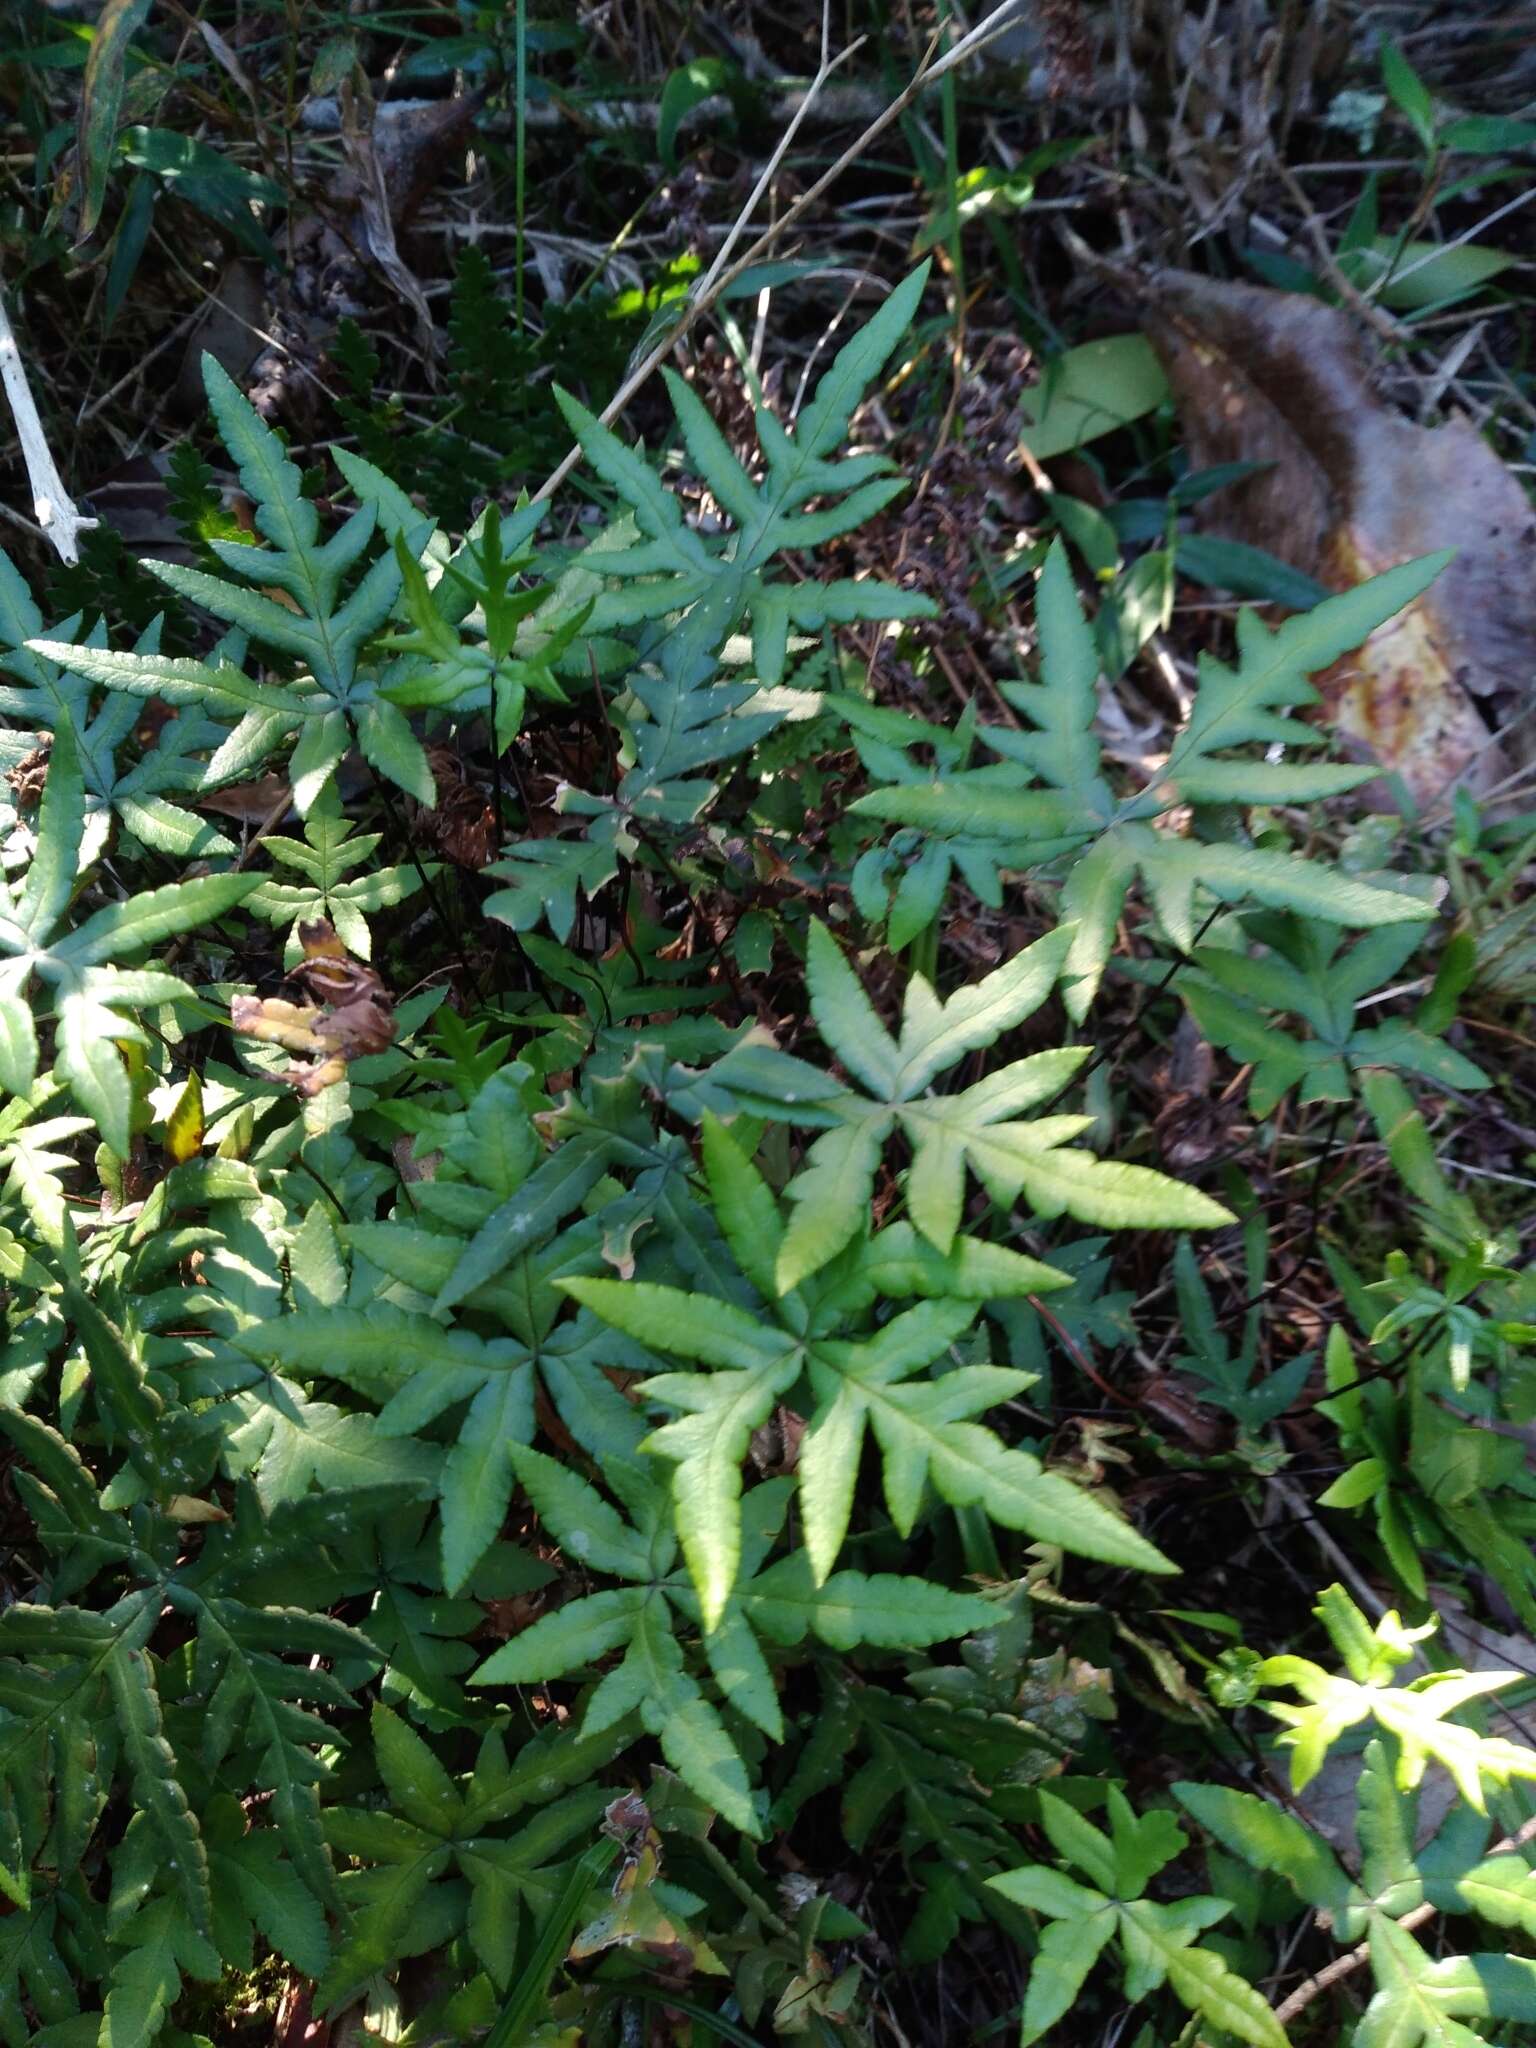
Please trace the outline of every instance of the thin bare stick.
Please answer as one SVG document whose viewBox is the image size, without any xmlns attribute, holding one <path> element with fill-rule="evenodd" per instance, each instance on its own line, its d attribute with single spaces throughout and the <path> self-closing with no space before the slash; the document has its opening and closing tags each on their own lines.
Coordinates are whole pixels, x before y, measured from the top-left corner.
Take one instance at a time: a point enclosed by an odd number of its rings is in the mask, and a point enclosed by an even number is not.
<svg viewBox="0 0 1536 2048">
<path fill-rule="evenodd" d="M 1283 2026 L 1302 2011 L 1322 1992 L 1355 1972 L 1369 1959 L 1369 1943 L 1362 1943 L 1309 1978 L 1287 1997 L 1275 2011 L 1275 2018 Z M 1511 1834 L 1507 1835 L 1487 1852 L 1490 1857 L 1517 1850 L 1536 1837 L 1536 1815 Z M 1396 1921 L 1400 1928 L 1411 1931 L 1433 1917 L 1441 1909 L 1427 1900 Z"/>
<path fill-rule="evenodd" d="M 78 535 L 99 525 L 96 519 L 82 516 L 67 492 L 50 451 L 4 302 L 0 296 L 0 375 L 13 415 L 33 497 L 34 514 L 38 527 L 68 565 L 78 561 Z"/>
<path fill-rule="evenodd" d="M 1299 211 L 1318 264 L 1334 288 L 1351 310 L 1386 342 L 1396 344 L 1406 341 L 1408 331 L 1368 295 L 1358 288 L 1339 264 L 1329 243 L 1323 223 L 1292 171 L 1275 157 L 1272 167 Z"/>
<path fill-rule="evenodd" d="M 1309 1535 L 1323 1557 L 1348 1585 L 1361 1605 L 1378 1620 L 1386 1611 L 1386 1603 L 1335 1541 L 1313 1509 L 1311 1501 L 1299 1485 L 1279 1475 L 1273 1475 L 1269 1483 L 1272 1491 L 1284 1504 L 1294 1521 L 1305 1525 Z"/>
<path fill-rule="evenodd" d="M 611 425 L 665 359 L 732 281 L 759 260 L 884 130 L 929 86 L 1009 28 L 1029 0 L 1003 0 L 1003 4 L 941 56 L 937 54 L 937 38 L 929 47 L 908 85 L 819 178 L 733 263 L 730 255 L 783 159 L 795 133 L 825 81 L 860 47 L 863 39 L 848 46 L 834 59 L 828 58 L 824 39 L 821 67 L 710 268 L 692 294 L 677 324 L 648 352 L 599 416 L 603 425 Z M 546 500 L 558 489 L 581 459 L 580 447 L 574 447 L 534 494 L 534 502 Z"/>
<path fill-rule="evenodd" d="M 1389 284 L 1396 285 L 1452 251 L 1472 241 L 1489 227 L 1536 197 L 1536 187 L 1527 187 L 1507 202 L 1449 241 L 1433 245 L 1415 259 L 1397 270 L 1383 273 L 1368 289 L 1367 296 L 1373 297 Z"/>
</svg>

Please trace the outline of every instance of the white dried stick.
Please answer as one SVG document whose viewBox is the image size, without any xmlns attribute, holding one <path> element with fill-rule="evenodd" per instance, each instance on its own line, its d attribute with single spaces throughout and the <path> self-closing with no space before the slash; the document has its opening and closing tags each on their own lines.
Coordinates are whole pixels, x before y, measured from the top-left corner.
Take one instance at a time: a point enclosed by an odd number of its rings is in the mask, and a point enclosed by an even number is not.
<svg viewBox="0 0 1536 2048">
<path fill-rule="evenodd" d="M 14 418 L 33 496 L 33 510 L 38 528 L 55 547 L 64 563 L 72 565 L 78 560 L 78 535 L 99 525 L 98 520 L 81 516 L 64 486 L 48 446 L 4 302 L 0 296 L 0 377 Z"/>
</svg>

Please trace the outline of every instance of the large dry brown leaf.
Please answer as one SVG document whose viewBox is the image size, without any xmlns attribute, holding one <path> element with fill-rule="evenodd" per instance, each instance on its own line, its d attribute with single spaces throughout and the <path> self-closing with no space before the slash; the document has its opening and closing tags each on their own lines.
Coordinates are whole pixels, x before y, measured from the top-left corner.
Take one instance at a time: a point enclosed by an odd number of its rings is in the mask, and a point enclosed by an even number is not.
<svg viewBox="0 0 1536 2048">
<path fill-rule="evenodd" d="M 1146 280 L 1144 320 L 1178 403 L 1192 469 L 1243 460 L 1274 465 L 1207 500 L 1209 529 L 1268 551 L 1338 590 L 1405 560 L 1451 546 L 1460 552 L 1421 600 L 1319 680 L 1330 718 L 1358 753 L 1374 753 L 1423 802 L 1461 780 L 1486 790 L 1508 771 L 1511 760 L 1490 735 L 1527 708 L 1536 680 L 1536 516 L 1517 481 L 1467 422 L 1423 429 L 1384 405 L 1371 386 L 1370 367 L 1349 315 L 1308 297 L 1166 270 Z"/>
</svg>

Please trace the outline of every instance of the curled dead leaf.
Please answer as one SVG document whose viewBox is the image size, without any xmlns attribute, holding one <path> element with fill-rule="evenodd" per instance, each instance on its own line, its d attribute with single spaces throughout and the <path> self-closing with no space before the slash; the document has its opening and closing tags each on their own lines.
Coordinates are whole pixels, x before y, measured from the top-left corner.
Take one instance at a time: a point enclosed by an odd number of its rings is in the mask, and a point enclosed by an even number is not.
<svg viewBox="0 0 1536 2048">
<path fill-rule="evenodd" d="M 1241 461 L 1270 465 L 1206 500 L 1205 524 L 1225 537 L 1260 547 L 1333 589 L 1344 589 L 1395 564 L 1453 546 L 1458 555 L 1420 600 L 1318 679 L 1328 715 L 1356 752 L 1396 771 L 1421 803 L 1457 781 L 1490 788 L 1512 765 L 1492 737 L 1528 699 L 1536 659 L 1536 517 L 1519 483 L 1467 421 L 1423 428 L 1385 406 L 1371 386 L 1371 366 L 1348 314 L 1307 296 L 1165 270 L 1143 280 L 1143 319 L 1179 408 L 1192 470 Z"/>
<path fill-rule="evenodd" d="M 165 1504 L 165 1513 L 181 1527 L 227 1522 L 231 1519 L 229 1511 L 218 1503 L 187 1495 L 175 1495 Z"/>
<path fill-rule="evenodd" d="M 237 1033 L 295 1052 L 318 1055 L 308 1066 L 292 1066 L 280 1077 L 304 1096 L 313 1096 L 343 1078 L 350 1059 L 386 1050 L 395 1037 L 395 1023 L 391 999 L 375 969 L 349 956 L 329 922 L 321 919 L 299 925 L 299 937 L 305 956 L 289 974 L 311 1000 L 297 1004 L 281 998 L 234 997 L 231 1004 L 231 1022 Z"/>
<path fill-rule="evenodd" d="M 46 784 L 52 737 L 50 733 L 41 744 L 24 755 L 5 773 L 5 780 L 11 789 L 18 809 L 32 809 L 40 803 Z"/>
<path fill-rule="evenodd" d="M 498 829 L 486 789 L 471 779 L 459 755 L 451 748 L 437 744 L 426 749 L 437 795 L 436 806 L 430 809 L 407 798 L 407 808 L 413 831 L 457 865 L 478 871 L 486 867 L 495 855 Z"/>
<path fill-rule="evenodd" d="M 680 1979 L 695 1971 L 724 1976 L 725 1968 L 706 1943 L 675 1918 L 654 1892 L 662 1867 L 662 1838 L 644 1801 L 636 1794 L 621 1795 L 606 1808 L 602 1832 L 619 1843 L 622 1857 L 612 1885 L 611 1904 L 576 1934 L 567 1955 L 569 1960 L 583 1960 L 614 1947 L 636 1949 L 648 1955 L 665 1973 Z"/>
</svg>

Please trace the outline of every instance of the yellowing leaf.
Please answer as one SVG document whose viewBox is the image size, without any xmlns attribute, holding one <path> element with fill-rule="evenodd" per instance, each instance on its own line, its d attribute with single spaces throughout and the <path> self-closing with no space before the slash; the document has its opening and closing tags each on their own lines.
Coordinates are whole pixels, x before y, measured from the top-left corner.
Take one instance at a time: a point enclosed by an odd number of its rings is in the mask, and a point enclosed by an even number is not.
<svg viewBox="0 0 1536 2048">
<path fill-rule="evenodd" d="M 194 1072 L 189 1074 L 180 1094 L 165 1121 L 165 1148 L 175 1162 L 180 1164 L 196 1156 L 201 1147 L 204 1134 L 204 1112 L 201 1085 L 198 1075 Z"/>
</svg>

